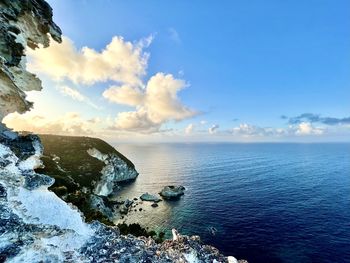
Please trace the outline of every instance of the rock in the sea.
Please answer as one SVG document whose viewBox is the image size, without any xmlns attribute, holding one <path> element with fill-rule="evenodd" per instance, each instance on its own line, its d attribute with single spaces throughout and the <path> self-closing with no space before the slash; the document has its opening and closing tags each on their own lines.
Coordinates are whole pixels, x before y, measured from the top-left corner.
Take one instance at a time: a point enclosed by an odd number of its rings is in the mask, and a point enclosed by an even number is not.
<svg viewBox="0 0 350 263">
<path fill-rule="evenodd" d="M 131 208 L 134 203 L 134 201 L 129 199 L 126 199 L 122 205 L 119 210 L 121 214 L 125 214 L 124 215 L 128 213 L 129 212 Z"/>
<path fill-rule="evenodd" d="M 140 199 L 143 201 L 157 202 L 159 202 L 162 200 L 155 195 L 151 194 L 150 194 L 147 192 L 143 194 L 140 197 Z"/>
<path fill-rule="evenodd" d="M 177 199 L 181 196 L 184 195 L 185 187 L 181 186 L 182 185 L 178 186 L 170 185 L 172 186 L 167 186 L 163 188 L 161 192 L 159 194 L 165 199 Z"/>
<path fill-rule="evenodd" d="M 134 202 L 132 201 L 134 200 L 126 199 L 124 203 L 124 204 L 127 208 L 131 207 Z"/>
</svg>

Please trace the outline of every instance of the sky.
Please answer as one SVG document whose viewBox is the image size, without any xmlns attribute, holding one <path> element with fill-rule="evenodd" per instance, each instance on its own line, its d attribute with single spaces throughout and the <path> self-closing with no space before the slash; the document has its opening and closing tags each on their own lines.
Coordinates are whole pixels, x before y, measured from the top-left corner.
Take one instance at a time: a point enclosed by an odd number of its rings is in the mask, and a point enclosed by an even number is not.
<svg viewBox="0 0 350 263">
<path fill-rule="evenodd" d="M 54 11 L 54 20 L 63 30 L 63 44 L 52 43 L 47 49 L 28 50 L 27 68 L 43 80 L 43 92 L 29 92 L 28 99 L 35 102 L 33 110 L 23 115 L 13 114 L 6 117 L 5 122 L 16 130 L 28 130 L 40 133 L 51 133 L 100 137 L 111 142 L 136 142 L 140 141 L 163 142 L 183 141 L 272 142 L 315 142 L 350 141 L 350 2 L 346 0 L 248 1 L 173 1 L 149 0 L 145 1 L 79 0 L 48 0 Z"/>
</svg>

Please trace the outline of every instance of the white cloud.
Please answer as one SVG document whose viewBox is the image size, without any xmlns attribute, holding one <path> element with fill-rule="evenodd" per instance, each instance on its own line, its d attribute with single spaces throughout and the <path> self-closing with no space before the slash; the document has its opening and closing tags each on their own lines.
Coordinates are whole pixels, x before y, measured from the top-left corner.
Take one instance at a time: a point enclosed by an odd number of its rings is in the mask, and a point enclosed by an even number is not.
<svg viewBox="0 0 350 263">
<path fill-rule="evenodd" d="M 192 123 L 190 124 L 187 126 L 186 126 L 185 130 L 185 134 L 191 134 L 193 132 L 194 128 L 194 124 Z"/>
<path fill-rule="evenodd" d="M 144 99 L 144 95 L 142 90 L 140 88 L 136 87 L 132 87 L 127 85 L 124 85 L 119 87 L 117 86 L 113 86 L 103 92 L 103 97 L 104 97 L 110 101 L 115 103 L 128 105 L 131 106 L 135 106 L 135 107 L 142 104 Z"/>
<path fill-rule="evenodd" d="M 311 123 L 307 122 L 303 122 L 299 124 L 298 123 L 295 133 L 297 135 L 320 135 L 324 133 L 324 129 L 316 127 L 314 127 Z"/>
<path fill-rule="evenodd" d="M 59 86 L 58 89 L 63 95 L 71 97 L 74 100 L 81 102 L 83 102 L 96 109 L 100 109 L 98 106 L 91 102 L 91 100 L 82 94 L 77 90 L 69 87 L 67 86 Z"/>
<path fill-rule="evenodd" d="M 34 132 L 40 134 L 50 134 L 73 135 L 86 135 L 93 134 L 97 124 L 100 122 L 100 119 L 96 118 L 88 120 L 83 120 L 79 113 L 71 112 L 67 113 L 59 118 L 54 119 L 43 115 L 39 115 L 29 112 L 21 115 L 17 113 L 10 114 L 4 118 L 4 122 L 8 127 L 12 128 L 17 131 L 27 131 Z"/>
<path fill-rule="evenodd" d="M 216 133 L 218 128 L 219 128 L 219 125 L 217 124 L 215 124 L 211 126 L 208 130 L 209 134 L 215 134 Z"/>
<path fill-rule="evenodd" d="M 149 46 L 152 41 L 153 37 L 151 36 L 135 43 L 128 42 L 121 37 L 115 36 L 109 44 L 100 52 L 88 47 L 84 47 L 78 51 L 74 44 L 68 37 L 63 37 L 63 42 L 59 44 L 53 41 L 49 47 L 35 50 L 28 49 L 27 53 L 29 58 L 27 66 L 30 71 L 47 75 L 57 81 L 68 79 L 76 83 L 91 85 L 98 82 L 114 81 L 120 83 L 125 83 L 131 85 L 142 85 L 141 79 L 146 73 L 147 64 L 149 56 L 143 49 Z"/>
<path fill-rule="evenodd" d="M 146 71 L 148 64 L 149 54 L 143 50 L 152 43 L 153 35 L 138 42 L 129 42 L 120 37 L 113 37 L 111 42 L 102 50 L 98 51 L 88 47 L 78 49 L 69 38 L 63 37 L 63 44 L 52 43 L 50 47 L 33 51 L 28 51 L 28 69 L 36 73 L 46 75 L 56 82 L 61 83 L 71 82 L 82 85 L 91 85 L 105 82 L 112 83 L 108 89 L 103 92 L 102 96 L 111 102 L 126 105 L 133 107 L 134 111 L 118 112 L 113 122 L 109 127 L 120 131 L 146 133 L 155 133 L 161 131 L 162 125 L 171 121 L 179 121 L 193 116 L 197 113 L 183 104 L 178 97 L 178 93 L 188 85 L 184 80 L 175 78 L 171 74 L 157 73 L 146 82 L 142 79 L 146 76 Z M 89 98 L 70 86 L 60 85 L 58 91 L 74 100 L 85 103 L 93 107 L 98 108 Z M 170 33 L 175 39 L 180 40 L 176 30 L 170 29 Z"/>
<path fill-rule="evenodd" d="M 144 109 L 141 109 L 137 111 L 124 112 L 118 113 L 113 126 L 112 128 L 114 129 L 127 131 L 134 132 L 147 133 L 151 133 L 158 132 L 160 129 L 162 123 L 157 123 L 152 121 L 149 117 L 147 113 Z"/>
<path fill-rule="evenodd" d="M 163 123 L 170 121 L 179 121 L 194 116 L 196 112 L 183 105 L 177 96 L 177 93 L 184 88 L 188 86 L 184 80 L 174 78 L 171 74 L 158 73 L 152 77 L 151 77 L 144 89 L 136 87 L 124 86 L 118 87 L 114 86 L 110 88 L 103 93 L 103 96 L 111 102 L 133 106 L 137 109 L 135 111 L 118 113 L 114 128 L 124 130 L 144 132 L 148 133 L 158 131 Z"/>
<path fill-rule="evenodd" d="M 281 128 L 261 127 L 244 123 L 239 125 L 240 126 L 232 128 L 232 133 L 236 135 L 240 135 L 244 137 L 276 137 L 289 136 L 287 137 L 298 135 L 296 136 L 315 135 L 319 135 L 323 134 L 325 130 L 322 128 L 317 128 L 313 127 L 311 123 L 304 122 L 297 125 L 291 125 L 285 128 Z"/>
<path fill-rule="evenodd" d="M 241 135 L 245 137 L 256 136 L 265 136 L 273 133 L 273 130 L 268 128 L 264 128 L 252 125 L 245 123 L 241 124 L 237 127 L 234 127 L 232 130 L 233 134 Z"/>
</svg>

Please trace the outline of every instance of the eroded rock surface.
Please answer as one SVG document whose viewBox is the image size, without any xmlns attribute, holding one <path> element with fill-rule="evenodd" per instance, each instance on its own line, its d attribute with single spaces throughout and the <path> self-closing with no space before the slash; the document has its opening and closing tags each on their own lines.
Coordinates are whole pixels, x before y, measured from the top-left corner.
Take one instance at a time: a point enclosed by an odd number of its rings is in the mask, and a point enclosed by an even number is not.
<svg viewBox="0 0 350 263">
<path fill-rule="evenodd" d="M 118 182 L 123 182 L 136 179 L 139 173 L 135 170 L 133 165 L 130 165 L 114 152 L 104 154 L 95 148 L 91 148 L 86 151 L 89 155 L 104 163 L 105 165 L 101 171 L 102 175 L 100 179 L 97 183 L 94 192 L 95 194 L 103 196 L 107 196 L 111 194 L 114 190 Z"/>
<path fill-rule="evenodd" d="M 36 90 L 41 90 L 41 81 L 36 76 L 25 69 L 25 47 L 35 48 L 40 44 L 47 48 L 50 42 L 49 35 L 56 41 L 61 42 L 61 31 L 57 25 L 52 21 L 52 9 L 44 0 L 0 0 L 0 88 L 0 121 L 9 113 L 16 111 L 22 113 L 28 110 L 32 107 L 32 103 L 26 100 L 25 91 Z"/>
</svg>

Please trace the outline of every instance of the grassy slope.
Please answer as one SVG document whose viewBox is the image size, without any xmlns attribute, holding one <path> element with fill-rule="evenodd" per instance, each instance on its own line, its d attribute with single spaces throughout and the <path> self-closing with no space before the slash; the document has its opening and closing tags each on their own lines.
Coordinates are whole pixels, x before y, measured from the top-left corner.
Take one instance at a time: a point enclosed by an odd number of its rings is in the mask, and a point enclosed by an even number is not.
<svg viewBox="0 0 350 263">
<path fill-rule="evenodd" d="M 111 153 L 115 153 L 131 167 L 134 168 L 134 164 L 124 156 L 107 143 L 100 139 L 87 137 L 62 136 L 54 135 L 39 135 L 44 147 L 44 155 L 42 159 L 46 168 L 38 170 L 38 171 L 56 178 L 56 182 L 62 180 L 66 181 L 68 176 L 74 179 L 74 181 L 80 185 L 91 189 L 91 182 L 99 180 L 101 174 L 100 172 L 104 166 L 102 162 L 91 156 L 86 151 L 91 148 L 95 148 L 104 154 Z M 53 154 L 60 158 L 59 165 L 64 171 L 60 170 L 54 161 L 52 160 Z"/>
</svg>

